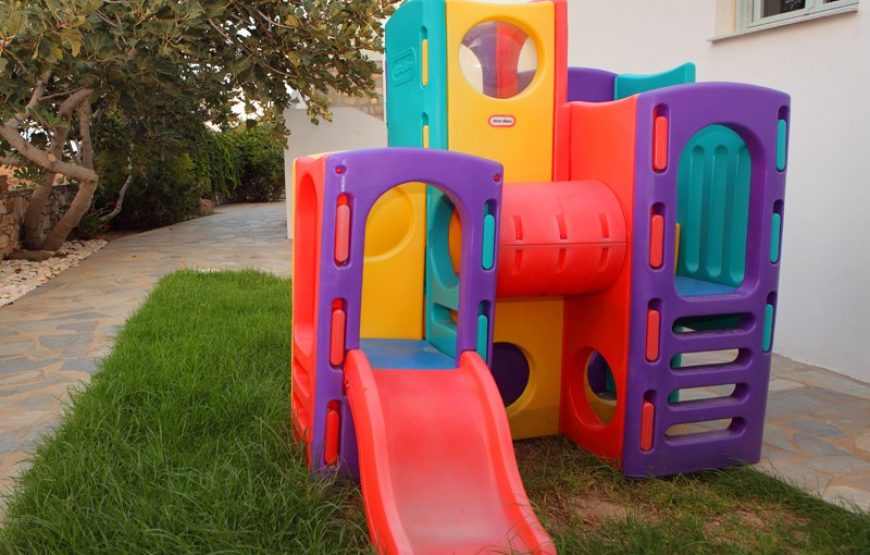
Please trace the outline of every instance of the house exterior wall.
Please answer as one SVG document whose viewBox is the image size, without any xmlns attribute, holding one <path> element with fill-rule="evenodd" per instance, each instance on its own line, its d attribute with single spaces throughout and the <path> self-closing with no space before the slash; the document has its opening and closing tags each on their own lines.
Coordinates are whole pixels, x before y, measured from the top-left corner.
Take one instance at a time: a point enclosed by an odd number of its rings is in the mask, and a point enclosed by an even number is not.
<svg viewBox="0 0 870 555">
<path fill-rule="evenodd" d="M 351 97 L 333 92 L 329 97 L 333 121 L 329 122 L 321 119 L 318 125 L 312 124 L 304 106 L 286 110 L 284 114 L 285 126 L 290 132 L 284 154 L 285 164 L 285 183 L 287 222 L 287 238 L 293 239 L 293 166 L 295 159 L 299 157 L 337 151 L 387 147 L 387 133 L 385 124 L 384 85 L 382 75 L 374 77 L 376 97 Z M 378 63 L 383 71 L 382 53 L 370 52 L 369 56 Z"/>
<path fill-rule="evenodd" d="M 790 143 L 790 160 L 785 209 L 781 280 L 774 349 L 785 356 L 838 371 L 864 381 L 870 380 L 870 254 L 867 226 L 870 197 L 867 166 L 870 159 L 870 99 L 870 2 L 864 0 L 859 11 L 776 28 L 711 43 L 710 39 L 729 27 L 732 1 L 664 0 L 641 2 L 634 0 L 570 0 L 569 5 L 569 64 L 575 66 L 595 67 L 618 72 L 653 73 L 691 60 L 698 65 L 698 81 L 735 81 L 757 84 L 782 90 L 792 95 L 792 125 Z"/>
<path fill-rule="evenodd" d="M 387 147 L 387 133 L 384 121 L 355 107 L 334 107 L 332 111 L 332 123 L 321 120 L 318 125 L 312 124 L 306 110 L 302 109 L 284 111 L 285 126 L 291 131 L 285 151 L 285 185 L 288 229 L 287 234 L 288 238 L 293 239 L 293 163 L 298 157 L 336 151 Z"/>
</svg>

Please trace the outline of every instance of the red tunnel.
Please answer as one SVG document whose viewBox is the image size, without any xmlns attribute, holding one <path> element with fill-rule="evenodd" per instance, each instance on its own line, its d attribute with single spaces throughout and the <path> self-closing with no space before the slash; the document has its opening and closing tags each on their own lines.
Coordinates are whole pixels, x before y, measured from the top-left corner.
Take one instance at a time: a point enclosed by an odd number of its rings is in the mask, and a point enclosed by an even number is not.
<svg viewBox="0 0 870 555">
<path fill-rule="evenodd" d="M 619 201 L 609 187 L 597 181 L 509 184 L 503 191 L 499 240 L 497 296 L 502 297 L 569 296 L 595 293 L 606 289 L 617 279 L 624 262 L 627 238 L 626 223 Z"/>
</svg>

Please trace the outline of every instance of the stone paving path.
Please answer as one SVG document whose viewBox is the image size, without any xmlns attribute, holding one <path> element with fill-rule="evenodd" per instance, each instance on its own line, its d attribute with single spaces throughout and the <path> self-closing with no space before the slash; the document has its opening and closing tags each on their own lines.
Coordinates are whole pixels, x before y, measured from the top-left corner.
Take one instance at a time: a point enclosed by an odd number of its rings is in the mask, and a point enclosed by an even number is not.
<svg viewBox="0 0 870 555">
<path fill-rule="evenodd" d="M 119 328 L 143 300 L 160 277 L 179 268 L 239 269 L 253 267 L 283 275 L 290 274 L 291 248 L 285 234 L 283 203 L 224 206 L 215 215 L 117 240 L 87 260 L 9 306 L 0 309 L 0 496 L 11 488 L 14 476 L 24 468 L 33 444 L 59 420 L 68 389 L 87 382 L 96 369 L 95 359 L 106 355 Z M 829 500 L 870 509 L 870 386 L 821 369 L 803 365 L 782 357 L 775 357 L 765 436 L 764 459 L 758 468 L 793 481 Z"/>
<path fill-rule="evenodd" d="M 116 240 L 78 266 L 69 270 L 12 304 L 0 309 L 0 495 L 10 490 L 13 478 L 26 463 L 30 448 L 58 420 L 69 388 L 88 381 L 96 368 L 95 359 L 107 354 L 116 333 L 161 277 L 179 268 L 237 269 L 253 267 L 287 276 L 291 266 L 291 242 L 286 239 L 285 207 L 283 203 L 233 205 L 220 207 L 215 215 Z"/>
</svg>

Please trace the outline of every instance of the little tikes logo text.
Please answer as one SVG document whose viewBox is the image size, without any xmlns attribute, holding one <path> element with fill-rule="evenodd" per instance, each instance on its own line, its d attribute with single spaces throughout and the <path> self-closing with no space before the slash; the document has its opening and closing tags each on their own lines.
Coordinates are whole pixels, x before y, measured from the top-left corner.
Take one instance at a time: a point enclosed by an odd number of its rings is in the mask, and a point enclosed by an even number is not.
<svg viewBox="0 0 870 555">
<path fill-rule="evenodd" d="M 505 115 L 494 115 L 489 118 L 489 126 L 496 128 L 508 128 L 516 126 L 516 118 L 511 115 Z"/>
</svg>

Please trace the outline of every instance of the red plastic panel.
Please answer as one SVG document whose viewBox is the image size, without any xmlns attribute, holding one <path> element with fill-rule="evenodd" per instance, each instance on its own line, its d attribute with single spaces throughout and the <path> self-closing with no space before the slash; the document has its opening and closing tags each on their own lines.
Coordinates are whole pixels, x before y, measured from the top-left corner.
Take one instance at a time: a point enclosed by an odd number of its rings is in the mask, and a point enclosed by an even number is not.
<svg viewBox="0 0 870 555">
<path fill-rule="evenodd" d="M 654 309 L 649 309 L 647 314 L 646 347 L 646 359 L 651 362 L 659 359 L 661 326 L 661 315 L 659 311 Z"/>
<path fill-rule="evenodd" d="M 597 181 L 580 181 L 576 182 L 510 184 L 503 191 L 502 214 L 499 238 L 498 296 L 556 296 L 577 295 L 602 291 L 611 286 L 623 267 L 626 249 L 626 222 L 618 200 L 610 188 Z"/>
<path fill-rule="evenodd" d="M 479 355 L 471 351 L 461 354 L 459 368 L 451 371 L 431 371 L 408 369 L 385 371 L 373 370 L 362 350 L 349 351 L 346 369 L 347 391 L 359 448 L 360 480 L 370 535 L 379 554 L 512 553 L 556 554 L 555 547 L 530 507 L 517 467 L 508 421 L 501 396 L 489 370 Z"/>
<path fill-rule="evenodd" d="M 326 158 L 317 159 L 305 157 L 297 159 L 296 164 L 294 236 L 310 238 L 306 241 L 295 241 L 293 256 L 293 315 L 292 405 L 291 412 L 296 438 L 305 442 L 308 464 L 312 461 L 311 445 L 314 416 L 314 402 L 316 384 L 313 378 L 316 371 L 315 357 L 320 341 L 314 331 L 317 327 L 319 310 L 316 305 L 319 289 L 319 256 L 322 246 L 322 233 L 321 216 L 323 212 L 323 187 Z"/>
<path fill-rule="evenodd" d="M 602 457 L 618 464 L 622 453 L 625 424 L 629 337 L 631 329 L 630 315 L 632 261 L 631 252 L 633 245 L 628 241 L 623 266 L 613 285 L 600 293 L 567 298 L 565 302 L 564 331 L 564 344 L 562 360 L 562 396 L 560 406 L 560 430 L 574 442 Z M 637 96 L 615 102 L 589 103 L 571 103 L 572 118 L 570 178 L 574 180 L 594 180 L 606 184 L 617 198 L 623 212 L 629 238 L 633 219 L 635 165 Z M 586 396 L 585 372 L 589 349 L 596 349 L 610 365 L 617 392 L 617 400 L 613 418 L 604 425 L 593 410 Z"/>
<path fill-rule="evenodd" d="M 647 451 L 651 450 L 653 446 L 654 430 L 654 421 L 655 407 L 653 403 L 649 401 L 644 401 L 642 406 L 641 427 L 641 445 L 640 447 L 642 451 Z"/>
<path fill-rule="evenodd" d="M 663 216 L 657 214 L 652 216 L 651 220 L 650 235 L 650 267 L 657 269 L 662 267 L 664 260 L 664 232 L 665 222 Z"/>
<path fill-rule="evenodd" d="M 325 465 L 332 466 L 338 462 L 340 439 L 340 433 L 341 417 L 337 401 L 329 404 L 326 415 L 325 438 L 324 461 Z"/>
<path fill-rule="evenodd" d="M 330 353 L 330 364 L 334 366 L 339 366 L 343 363 L 345 354 L 345 341 L 346 313 L 343 308 L 335 308 L 332 313 L 331 328 Z"/>
<path fill-rule="evenodd" d="M 669 146 L 669 119 L 665 116 L 655 116 L 654 128 L 653 151 L 653 169 L 658 172 L 662 172 L 666 170 L 668 166 Z"/>
<path fill-rule="evenodd" d="M 564 181 L 569 179 L 570 165 L 571 108 L 567 102 L 568 84 L 568 13 L 566 0 L 553 0 L 555 11 L 555 79 L 553 173 L 553 181 Z"/>
<path fill-rule="evenodd" d="M 335 240 L 335 252 L 334 254 L 335 262 L 340 265 L 346 263 L 349 257 L 350 245 L 351 213 L 351 208 L 346 202 L 346 197 L 340 197 L 339 204 L 336 209 Z M 341 203 L 341 198 L 345 198 L 345 203 Z"/>
</svg>

